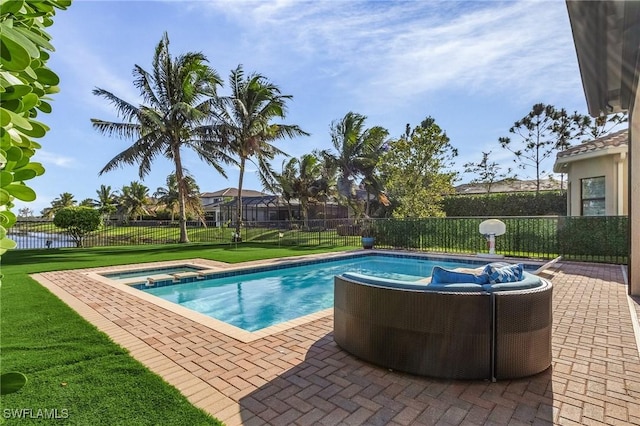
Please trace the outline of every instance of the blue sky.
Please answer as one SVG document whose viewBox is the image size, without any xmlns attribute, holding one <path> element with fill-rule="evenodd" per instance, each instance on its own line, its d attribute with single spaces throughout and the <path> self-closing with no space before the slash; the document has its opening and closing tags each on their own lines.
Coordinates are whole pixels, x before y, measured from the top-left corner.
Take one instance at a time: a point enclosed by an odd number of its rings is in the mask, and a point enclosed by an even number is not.
<svg viewBox="0 0 640 426">
<path fill-rule="evenodd" d="M 529 112 L 534 103 L 542 102 L 586 114 L 586 109 L 565 1 L 496 2 L 416 1 L 307 1 L 289 0 L 267 1 L 75 1 L 69 9 L 58 13 L 50 30 L 56 49 L 48 64 L 61 77 L 61 92 L 54 97 L 53 112 L 39 118 L 52 127 L 35 158 L 46 166 L 46 174 L 29 182 L 39 196 L 33 203 L 16 202 L 17 208 L 28 206 L 37 214 L 62 192 L 71 192 L 78 201 L 94 197 L 101 183 L 118 189 L 138 178 L 137 167 L 127 167 L 99 176 L 98 172 L 113 157 L 132 142 L 103 136 L 91 128 L 90 118 L 116 119 L 110 105 L 90 92 L 97 86 L 132 102 L 140 101 L 131 79 L 135 63 L 150 71 L 153 52 L 164 31 L 168 32 L 173 56 L 190 51 L 201 51 L 226 82 L 230 70 L 242 63 L 246 72 L 258 71 L 278 85 L 284 94 L 292 94 L 286 122 L 299 125 L 312 136 L 281 141 L 278 146 L 293 157 L 331 146 L 328 126 L 351 110 L 368 116 L 367 126 L 384 125 L 394 138 L 402 134 L 407 123 L 415 125 L 430 114 L 445 131 L 460 154 L 455 163 L 458 170 L 465 162 L 481 160 L 481 151 L 493 151 L 493 159 L 511 165 L 513 156 L 498 145 L 499 136 L 508 136 L 509 126 Z M 186 166 L 204 192 L 237 186 L 238 170 L 230 166 L 227 180 L 192 155 L 186 155 Z M 160 158 L 143 182 L 154 192 L 172 170 L 169 162 Z M 262 190 L 254 170 L 248 170 L 244 188 Z M 532 171 L 518 171 L 520 178 L 533 177 Z M 460 183 L 472 180 L 472 175 L 461 175 Z M 274 166 L 279 171 L 282 159 L 276 159 Z M 544 166 L 551 171 L 552 161 Z"/>
</svg>

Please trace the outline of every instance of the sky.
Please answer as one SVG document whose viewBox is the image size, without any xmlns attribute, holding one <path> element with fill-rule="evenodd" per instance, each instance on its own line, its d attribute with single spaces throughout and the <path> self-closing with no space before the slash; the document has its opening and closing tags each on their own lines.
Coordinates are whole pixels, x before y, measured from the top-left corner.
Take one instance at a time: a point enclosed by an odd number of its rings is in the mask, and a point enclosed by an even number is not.
<svg viewBox="0 0 640 426">
<path fill-rule="evenodd" d="M 226 82 L 231 70 L 242 64 L 246 73 L 258 72 L 280 87 L 283 94 L 292 95 L 284 122 L 298 125 L 312 136 L 278 141 L 278 147 L 295 158 L 318 149 L 331 148 L 330 125 L 350 111 L 367 116 L 366 127 L 384 126 L 394 138 L 403 134 L 406 124 L 417 125 L 427 116 L 433 117 L 459 151 L 454 167 L 461 172 L 466 162 L 480 162 L 483 151 L 492 151 L 491 160 L 513 166 L 513 155 L 499 146 L 498 137 L 509 136 L 509 128 L 540 102 L 586 115 L 586 106 L 565 1 L 357 1 L 353 0 L 199 1 L 75 1 L 68 10 L 58 12 L 49 30 L 55 49 L 47 65 L 61 77 L 60 92 L 53 97 L 53 112 L 38 118 L 51 127 L 34 159 L 44 164 L 47 173 L 29 182 L 39 196 L 31 203 L 16 202 L 16 213 L 21 206 L 31 208 L 36 215 L 63 192 L 71 192 L 77 201 L 96 197 L 96 191 L 102 183 L 116 190 L 139 178 L 137 166 L 127 166 L 99 176 L 100 169 L 112 158 L 133 142 L 102 135 L 91 127 L 90 118 L 119 121 L 109 102 L 92 94 L 94 87 L 105 89 L 130 102 L 140 103 L 139 93 L 133 84 L 132 70 L 136 64 L 150 71 L 154 50 L 164 32 L 168 33 L 172 56 L 200 51 Z M 184 163 L 204 193 L 238 185 L 238 167 L 228 167 L 226 179 L 188 152 Z M 170 161 L 160 158 L 142 181 L 153 193 L 173 170 Z M 262 190 L 254 167 L 248 167 L 243 188 Z M 517 170 L 519 178 L 536 178 L 533 170 Z M 461 173 L 458 183 L 469 182 L 475 176 Z M 272 166 L 280 172 L 283 158 L 278 156 Z M 550 172 L 553 159 L 543 165 Z M 219 94 L 229 94 L 227 83 Z"/>
</svg>

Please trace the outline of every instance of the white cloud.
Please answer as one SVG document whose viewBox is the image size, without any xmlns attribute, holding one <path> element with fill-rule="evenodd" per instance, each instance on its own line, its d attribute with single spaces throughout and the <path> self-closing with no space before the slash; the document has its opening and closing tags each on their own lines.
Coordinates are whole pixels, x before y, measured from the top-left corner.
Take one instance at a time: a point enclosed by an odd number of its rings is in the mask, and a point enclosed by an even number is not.
<svg viewBox="0 0 640 426">
<path fill-rule="evenodd" d="M 567 57 L 575 56 L 565 7 L 561 2 L 494 2 L 472 3 L 448 2 L 338 2 L 321 1 L 317 2 L 282 1 L 258 3 L 234 2 L 201 3 L 224 14 L 254 36 L 248 37 L 254 52 L 265 52 L 271 60 L 285 62 L 287 67 L 299 68 L 305 60 L 330 63 L 331 66 L 318 68 L 317 72 L 327 77 L 341 78 L 359 76 L 347 90 L 351 96 L 358 96 L 369 105 L 377 99 L 386 104 L 391 100 L 408 100 L 435 91 L 454 88 L 474 93 L 510 92 L 530 102 L 548 92 L 551 86 L 556 93 L 574 90 L 577 69 Z M 372 98 L 372 89 L 378 96 Z"/>
<path fill-rule="evenodd" d="M 53 165 L 58 167 L 67 168 L 73 168 L 77 161 L 73 158 L 58 154 L 47 151 L 41 149 L 37 151 L 34 157 L 35 160 L 41 162 L 45 167 L 45 168 L 49 165 Z"/>
</svg>

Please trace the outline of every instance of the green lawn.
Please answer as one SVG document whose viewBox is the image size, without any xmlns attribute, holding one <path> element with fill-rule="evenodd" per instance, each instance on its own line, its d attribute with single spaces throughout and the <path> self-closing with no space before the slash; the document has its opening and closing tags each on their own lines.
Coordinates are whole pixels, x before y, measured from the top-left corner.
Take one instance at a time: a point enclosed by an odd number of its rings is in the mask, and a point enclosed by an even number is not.
<svg viewBox="0 0 640 426">
<path fill-rule="evenodd" d="M 108 247 L 81 249 L 19 250 L 8 252 L 2 258 L 3 283 L 0 288 L 1 372 L 20 371 L 28 376 L 28 384 L 19 392 L 2 397 L 2 412 L 4 417 L 9 409 L 31 409 L 34 417 L 38 410 L 57 410 L 58 416 L 69 416 L 60 422 L 64 424 L 121 425 L 215 425 L 220 423 L 193 406 L 175 389 L 128 355 L 127 351 L 113 342 L 47 290 L 30 278 L 28 274 L 47 271 L 116 265 L 157 261 L 202 258 L 233 263 L 252 260 L 344 250 L 352 247 L 313 248 L 268 246 L 261 244 L 242 243 L 238 245 L 211 245 L 203 244 Z M 6 423 L 41 424 L 43 419 L 28 418 L 19 421 L 9 419 Z"/>
</svg>

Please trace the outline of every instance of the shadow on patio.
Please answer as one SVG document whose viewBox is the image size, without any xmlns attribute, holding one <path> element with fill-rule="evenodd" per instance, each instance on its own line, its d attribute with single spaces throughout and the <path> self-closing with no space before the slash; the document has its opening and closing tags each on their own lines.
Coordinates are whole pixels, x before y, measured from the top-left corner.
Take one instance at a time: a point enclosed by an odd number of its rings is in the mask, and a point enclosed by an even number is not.
<svg viewBox="0 0 640 426">
<path fill-rule="evenodd" d="M 345 424 L 359 425 L 418 424 L 433 425 L 440 421 L 449 424 L 459 424 L 464 421 L 469 424 L 506 424 L 513 421 L 523 424 L 551 424 L 553 420 L 553 397 L 551 369 L 529 378 L 495 383 L 488 381 L 457 381 L 434 379 L 393 372 L 359 360 L 339 348 L 333 340 L 333 334 L 329 333 L 313 344 L 309 349 L 303 362 L 239 400 L 243 424 L 295 424 L 308 425 L 321 423 L 326 425 Z"/>
<path fill-rule="evenodd" d="M 449 381 L 420 377 L 389 371 L 356 359 L 336 346 L 331 332 L 323 334 L 310 345 L 302 362 L 239 399 L 241 417 L 244 424 L 427 424 L 636 424 L 640 426 L 640 358 L 633 324 L 640 312 L 637 305 L 629 303 L 622 268 L 618 265 L 589 264 L 564 262 L 548 277 L 554 282 L 552 348 L 552 369 L 528 378 L 494 383 L 479 381 Z"/>
</svg>

